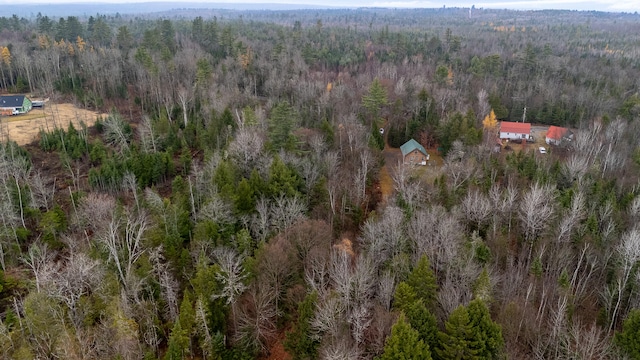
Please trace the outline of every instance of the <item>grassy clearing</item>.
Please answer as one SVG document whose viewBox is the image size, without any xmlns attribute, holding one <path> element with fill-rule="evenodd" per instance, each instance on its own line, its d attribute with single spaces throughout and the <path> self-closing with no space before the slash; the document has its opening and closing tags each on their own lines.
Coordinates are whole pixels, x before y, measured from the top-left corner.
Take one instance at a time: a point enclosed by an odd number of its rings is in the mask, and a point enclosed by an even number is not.
<svg viewBox="0 0 640 360">
<path fill-rule="evenodd" d="M 9 139 L 15 141 L 20 145 L 24 145 L 32 142 L 38 139 L 41 130 L 52 131 L 56 128 L 68 129 L 69 124 L 73 124 L 79 130 L 81 122 L 88 126 L 92 126 L 95 122 L 98 116 L 107 116 L 107 114 L 100 114 L 96 112 L 82 109 L 76 107 L 72 104 L 62 104 L 48 103 L 44 109 L 34 109 L 28 113 L 9 117 L 2 117 L 0 129 L 0 140 Z"/>
</svg>

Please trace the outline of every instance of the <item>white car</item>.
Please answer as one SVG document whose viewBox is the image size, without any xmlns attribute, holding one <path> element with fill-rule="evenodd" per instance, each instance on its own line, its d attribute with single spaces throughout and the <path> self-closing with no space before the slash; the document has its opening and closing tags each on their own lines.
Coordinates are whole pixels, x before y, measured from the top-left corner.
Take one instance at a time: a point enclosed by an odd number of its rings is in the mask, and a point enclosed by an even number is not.
<svg viewBox="0 0 640 360">
<path fill-rule="evenodd" d="M 539 147 L 539 151 L 541 154 L 545 154 L 547 153 L 545 147 Z"/>
</svg>

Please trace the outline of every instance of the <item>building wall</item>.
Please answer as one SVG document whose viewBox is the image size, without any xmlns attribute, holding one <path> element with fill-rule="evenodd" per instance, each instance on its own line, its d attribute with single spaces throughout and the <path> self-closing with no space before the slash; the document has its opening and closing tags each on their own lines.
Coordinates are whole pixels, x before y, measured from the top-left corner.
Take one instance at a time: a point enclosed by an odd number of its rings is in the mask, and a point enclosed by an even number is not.
<svg viewBox="0 0 640 360">
<path fill-rule="evenodd" d="M 513 140 L 518 139 L 527 139 L 531 136 L 528 134 L 516 133 L 504 132 L 500 132 L 500 138 L 503 139 L 509 139 Z"/>
<path fill-rule="evenodd" d="M 415 150 L 405 156 L 404 161 L 405 164 L 418 164 L 424 161 L 427 161 L 427 157 L 422 153 L 419 150 Z"/>
<path fill-rule="evenodd" d="M 549 138 L 545 138 L 547 144 L 559 145 L 561 144 L 561 140 L 557 140 Z"/>
<path fill-rule="evenodd" d="M 30 111 L 32 108 L 32 103 L 30 99 L 28 99 L 25 95 L 24 99 L 23 104 L 21 111 L 26 112 Z"/>
</svg>

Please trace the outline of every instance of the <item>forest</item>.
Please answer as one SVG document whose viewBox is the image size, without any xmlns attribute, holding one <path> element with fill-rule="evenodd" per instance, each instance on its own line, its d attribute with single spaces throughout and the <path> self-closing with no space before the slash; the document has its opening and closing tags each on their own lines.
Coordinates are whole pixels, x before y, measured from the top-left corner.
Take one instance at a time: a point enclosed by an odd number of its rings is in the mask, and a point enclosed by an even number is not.
<svg viewBox="0 0 640 360">
<path fill-rule="evenodd" d="M 42 130 L 37 141 L 20 147 L 8 137 L 0 145 L 0 358 L 13 359 L 640 359 L 640 60 L 640 17 L 636 14 L 568 11 L 517 11 L 468 8 L 404 9 L 367 8 L 281 11 L 186 9 L 158 13 L 51 17 L 44 15 L 0 17 L 0 93 L 23 94 L 104 112 L 95 125 Z M 496 127 L 501 120 L 568 127 L 576 136 L 542 154 L 530 146 L 495 148 Z M 410 139 L 416 139 L 433 157 L 428 166 L 413 167 L 389 160 L 389 154 Z"/>
</svg>

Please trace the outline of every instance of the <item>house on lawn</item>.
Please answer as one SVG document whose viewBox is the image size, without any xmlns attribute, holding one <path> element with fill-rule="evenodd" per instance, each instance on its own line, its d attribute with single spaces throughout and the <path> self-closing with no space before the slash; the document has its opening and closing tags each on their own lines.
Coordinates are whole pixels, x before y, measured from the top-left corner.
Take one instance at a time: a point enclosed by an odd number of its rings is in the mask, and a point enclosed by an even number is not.
<svg viewBox="0 0 640 360">
<path fill-rule="evenodd" d="M 0 115 L 16 115 L 26 113 L 32 109 L 32 104 L 31 100 L 24 95 L 4 95 L 0 97 Z"/>
<path fill-rule="evenodd" d="M 429 159 L 429 155 L 423 146 L 413 139 L 412 139 L 403 144 L 400 148 L 402 153 L 403 159 L 403 164 L 418 165 L 426 165 L 426 163 Z"/>
<path fill-rule="evenodd" d="M 550 126 L 545 137 L 546 144 L 560 145 L 564 141 L 570 141 L 574 134 L 568 129 L 563 127 Z"/>
<path fill-rule="evenodd" d="M 512 122 L 502 121 L 500 125 L 499 135 L 500 139 L 505 139 L 512 140 L 521 139 L 526 140 L 531 137 L 531 123 L 526 123 Z"/>
</svg>

